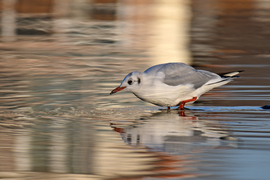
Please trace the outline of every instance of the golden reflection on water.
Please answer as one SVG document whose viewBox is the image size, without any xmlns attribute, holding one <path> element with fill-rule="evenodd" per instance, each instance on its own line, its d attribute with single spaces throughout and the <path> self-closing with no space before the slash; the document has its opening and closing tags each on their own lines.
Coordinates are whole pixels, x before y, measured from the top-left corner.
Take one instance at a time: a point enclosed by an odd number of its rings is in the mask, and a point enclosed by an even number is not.
<svg viewBox="0 0 270 180">
<path fill-rule="evenodd" d="M 188 49 L 189 42 L 190 40 L 189 36 L 190 26 L 191 13 L 190 6 L 190 2 L 183 0 L 179 1 L 179 0 L 168 1 L 164 0 L 160 0 L 159 3 L 155 3 L 153 6 L 153 15 L 154 17 L 150 28 L 152 32 L 149 40 L 152 45 L 149 51 L 154 60 L 155 64 L 159 64 L 169 62 L 176 62 L 180 61 L 187 64 L 192 64 L 191 55 Z"/>
</svg>

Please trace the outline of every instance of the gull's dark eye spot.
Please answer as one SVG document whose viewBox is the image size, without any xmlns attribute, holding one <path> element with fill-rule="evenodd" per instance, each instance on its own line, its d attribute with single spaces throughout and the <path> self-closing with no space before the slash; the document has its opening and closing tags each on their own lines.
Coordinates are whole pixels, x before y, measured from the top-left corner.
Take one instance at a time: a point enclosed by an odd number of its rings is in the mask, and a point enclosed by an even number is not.
<svg viewBox="0 0 270 180">
<path fill-rule="evenodd" d="M 131 85 L 133 84 L 133 81 L 132 80 L 128 80 L 128 84 Z"/>
<path fill-rule="evenodd" d="M 142 83 L 141 82 L 141 79 L 139 77 L 138 79 L 138 84 Z"/>
</svg>

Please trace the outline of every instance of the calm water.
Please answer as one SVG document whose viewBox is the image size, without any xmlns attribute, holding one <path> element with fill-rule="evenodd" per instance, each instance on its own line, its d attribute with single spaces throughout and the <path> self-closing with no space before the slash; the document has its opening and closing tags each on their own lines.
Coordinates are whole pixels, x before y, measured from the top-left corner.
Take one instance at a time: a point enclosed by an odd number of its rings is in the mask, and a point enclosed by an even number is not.
<svg viewBox="0 0 270 180">
<path fill-rule="evenodd" d="M 261 0 L 232 1 L 226 0 L 209 0 L 202 2 L 193 0 L 189 3 L 179 1 L 133 4 L 118 4 L 116 9 L 117 13 L 111 21 L 75 18 L 53 19 L 49 18 L 25 19 L 18 21 L 19 35 L 14 42 L 0 42 L 0 170 L 0 178 L 7 179 L 160 179 L 265 179 L 269 179 L 270 155 L 270 110 L 260 108 L 270 103 L 270 53 L 269 49 L 270 15 L 270 2 Z M 179 114 L 177 110 L 168 111 L 141 101 L 129 93 L 109 94 L 112 89 L 119 85 L 126 74 L 136 70 L 143 71 L 150 66 L 171 61 L 185 62 L 198 68 L 219 73 L 237 70 L 245 70 L 238 79 L 222 87 L 212 90 L 204 95 L 183 114 Z M 35 33 L 37 35 L 27 35 L 22 32 Z"/>
</svg>

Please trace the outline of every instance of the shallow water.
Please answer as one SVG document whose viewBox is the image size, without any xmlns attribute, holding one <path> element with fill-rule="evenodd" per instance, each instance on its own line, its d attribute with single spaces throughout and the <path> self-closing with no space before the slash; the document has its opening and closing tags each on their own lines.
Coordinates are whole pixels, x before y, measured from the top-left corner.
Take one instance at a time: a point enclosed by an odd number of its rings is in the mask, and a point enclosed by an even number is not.
<svg viewBox="0 0 270 180">
<path fill-rule="evenodd" d="M 186 179 L 268 179 L 270 162 L 270 110 L 260 108 L 270 103 L 269 79 L 270 59 L 268 43 L 269 33 L 269 10 L 270 4 L 266 1 L 253 0 L 234 2 L 233 7 L 230 0 L 209 0 L 202 3 L 194 0 L 189 3 L 177 1 L 135 4 L 118 4 L 118 20 L 107 21 L 70 18 L 61 19 L 41 18 L 37 20 L 26 19 L 19 21 L 20 32 L 45 32 L 46 35 L 19 35 L 14 42 L 0 42 L 0 108 L 0 178 L 27 179 Z M 168 111 L 164 108 L 157 107 L 141 101 L 130 93 L 109 94 L 112 89 L 119 85 L 126 74 L 136 70 L 143 71 L 150 66 L 171 61 L 179 61 L 189 63 L 197 68 L 220 73 L 245 69 L 235 81 L 206 93 L 194 104 L 188 106 L 184 113 L 180 113 L 175 109 Z M 51 31 L 52 23 L 60 23 L 55 25 L 58 29 Z M 130 12 L 131 8 L 133 14 L 124 16 L 120 14 Z"/>
</svg>

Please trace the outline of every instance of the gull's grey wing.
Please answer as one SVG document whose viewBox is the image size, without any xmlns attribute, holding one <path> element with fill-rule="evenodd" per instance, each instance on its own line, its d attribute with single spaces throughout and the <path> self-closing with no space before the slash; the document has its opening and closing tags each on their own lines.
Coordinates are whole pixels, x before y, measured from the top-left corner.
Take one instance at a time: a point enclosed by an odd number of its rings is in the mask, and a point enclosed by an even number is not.
<svg viewBox="0 0 270 180">
<path fill-rule="evenodd" d="M 144 73 L 148 74 L 148 76 L 155 76 L 157 72 L 158 71 L 162 68 L 168 64 L 158 64 L 160 65 L 156 65 L 151 67 L 144 71 Z"/>
<path fill-rule="evenodd" d="M 169 63 L 167 64 L 163 64 L 156 72 L 156 74 L 160 73 L 164 73 L 164 77 L 162 80 L 162 82 L 168 85 L 173 86 L 177 86 L 183 84 L 193 84 L 195 89 L 199 88 L 210 80 L 213 79 L 220 79 L 221 77 L 217 74 L 202 70 L 197 70 L 190 66 L 183 63 Z"/>
</svg>

